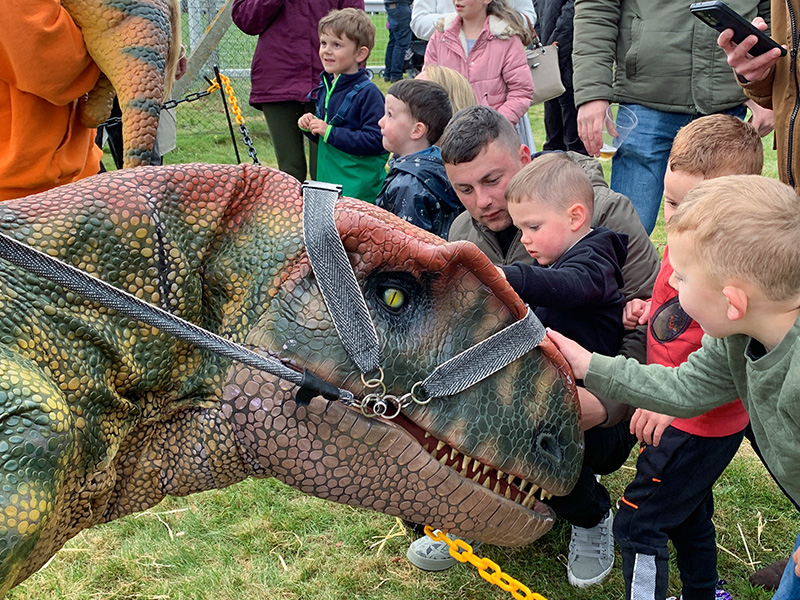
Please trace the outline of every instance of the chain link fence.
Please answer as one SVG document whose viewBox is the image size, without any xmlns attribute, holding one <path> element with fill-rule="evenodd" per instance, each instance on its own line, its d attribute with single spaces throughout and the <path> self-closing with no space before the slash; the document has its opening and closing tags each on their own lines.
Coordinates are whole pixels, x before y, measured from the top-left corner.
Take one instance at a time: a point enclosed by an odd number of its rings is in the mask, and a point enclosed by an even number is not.
<svg viewBox="0 0 800 600">
<path fill-rule="evenodd" d="M 258 37 L 245 34 L 231 23 L 212 50 L 209 58 L 189 86 L 181 94 L 197 93 L 208 88 L 210 83 L 204 78 L 213 79 L 213 65 L 219 65 L 220 72 L 229 78 L 248 126 L 253 131 L 266 134 L 266 125 L 260 126 L 256 122 L 264 122 L 262 114 L 248 105 L 250 90 L 250 65 Z M 182 32 L 183 42 L 190 57 L 225 4 L 224 0 L 182 0 Z M 367 63 L 367 68 L 374 77 L 382 77 L 384 58 L 389 35 L 387 28 L 383 1 L 367 1 L 364 6 L 376 25 L 376 44 Z M 221 96 L 217 93 L 194 102 L 182 104 L 178 107 L 178 118 L 192 123 L 204 121 L 203 116 L 224 114 Z M 209 127 L 217 127 L 217 123 L 223 123 L 222 131 L 209 130 L 210 133 L 226 134 L 227 126 L 224 117 L 221 121 L 215 118 L 207 119 Z"/>
</svg>

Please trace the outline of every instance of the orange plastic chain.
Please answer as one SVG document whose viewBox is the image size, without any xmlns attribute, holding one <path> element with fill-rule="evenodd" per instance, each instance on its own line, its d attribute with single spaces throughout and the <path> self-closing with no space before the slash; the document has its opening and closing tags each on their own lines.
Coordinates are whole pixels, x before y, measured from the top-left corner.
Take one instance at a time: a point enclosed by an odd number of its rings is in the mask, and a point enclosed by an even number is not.
<svg viewBox="0 0 800 600">
<path fill-rule="evenodd" d="M 452 540 L 442 531 L 435 531 L 429 526 L 424 526 L 424 532 L 435 541 L 443 541 L 448 545 L 450 554 L 458 561 L 462 563 L 468 562 L 477 568 L 481 577 L 508 592 L 517 600 L 548 600 L 544 597 L 531 591 L 528 587 L 502 571 L 499 565 L 487 558 L 474 554 L 471 546 L 461 539 Z"/>
</svg>

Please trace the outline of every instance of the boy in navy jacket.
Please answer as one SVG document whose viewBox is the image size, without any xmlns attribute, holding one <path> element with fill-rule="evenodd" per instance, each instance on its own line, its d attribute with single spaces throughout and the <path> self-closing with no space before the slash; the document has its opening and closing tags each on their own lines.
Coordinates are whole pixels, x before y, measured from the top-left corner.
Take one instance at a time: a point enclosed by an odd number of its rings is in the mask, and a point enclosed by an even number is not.
<svg viewBox="0 0 800 600">
<path fill-rule="evenodd" d="M 533 265 L 519 263 L 499 268 L 523 300 L 530 305 L 544 325 L 560 331 L 570 331 L 569 335 L 593 351 L 611 356 L 618 352 L 624 330 L 622 320 L 625 299 L 620 290 L 623 285 L 621 267 L 627 256 L 627 237 L 602 227 L 592 229 L 593 192 L 591 184 L 582 169 L 562 153 L 547 153 L 536 158 L 510 181 L 505 194 L 508 201 L 508 211 L 515 226 L 522 231 L 521 243 L 535 260 Z"/>
<path fill-rule="evenodd" d="M 316 114 L 306 113 L 298 121 L 298 125 L 312 141 L 318 142 L 317 171 L 313 175 L 317 180 L 343 185 L 343 195 L 374 203 L 385 176 L 385 165 L 388 155 L 383 148 L 378 120 L 383 116 L 384 100 L 379 88 L 370 81 L 365 68 L 360 67 L 367 59 L 375 42 L 375 28 L 369 16 L 362 10 L 350 8 L 330 12 L 319 21 L 320 57 L 324 70 L 321 76 L 321 84 L 309 94 L 316 104 Z"/>
<path fill-rule="evenodd" d="M 464 208 L 450 184 L 442 161 L 440 148 L 435 145 L 452 115 L 451 103 L 445 89 L 434 82 L 414 79 L 395 82 L 387 91 L 385 113 L 379 123 L 383 137 L 383 147 L 394 154 L 388 174 L 376 201 L 377 205 L 420 227 L 445 239 L 453 220 Z"/>
</svg>

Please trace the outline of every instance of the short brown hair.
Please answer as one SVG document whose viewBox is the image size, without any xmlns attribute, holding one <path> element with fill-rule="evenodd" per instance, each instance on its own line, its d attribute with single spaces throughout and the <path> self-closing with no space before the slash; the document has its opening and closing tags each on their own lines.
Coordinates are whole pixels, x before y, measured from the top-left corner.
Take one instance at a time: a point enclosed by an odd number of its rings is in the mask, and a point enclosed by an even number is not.
<svg viewBox="0 0 800 600">
<path fill-rule="evenodd" d="M 800 291 L 800 200 L 791 187 L 772 179 L 755 175 L 735 175 L 715 178 L 701 182 L 687 193 L 686 197 L 667 224 L 667 234 L 690 234 L 698 263 L 712 280 L 723 282 L 737 278 L 757 286 L 769 300 L 784 301 L 795 297 Z"/>
<path fill-rule="evenodd" d="M 346 37 L 355 42 L 356 48 L 367 47 L 370 51 L 374 48 L 376 33 L 375 26 L 368 14 L 360 9 L 348 8 L 337 10 L 332 10 L 318 22 L 318 35 L 326 31 L 338 37 Z"/>
<path fill-rule="evenodd" d="M 674 139 L 668 162 L 670 170 L 695 175 L 700 175 L 707 179 L 727 175 L 760 175 L 763 164 L 763 148 L 761 139 L 753 126 L 731 115 L 723 114 L 712 114 L 692 121 L 680 129 Z"/>
<path fill-rule="evenodd" d="M 452 115 L 452 106 L 446 90 L 440 85 L 431 81 L 416 79 L 403 79 L 391 85 L 386 94 L 394 96 L 405 104 L 412 119 L 424 124 L 426 128 L 426 140 L 432 145 L 437 143 Z"/>
<path fill-rule="evenodd" d="M 577 201 L 586 207 L 590 218 L 593 212 L 594 192 L 590 181 L 583 169 L 563 152 L 548 152 L 537 157 L 516 174 L 510 181 L 506 189 L 505 198 L 510 204 L 533 200 L 542 202 L 556 210 L 565 209 Z"/>
</svg>

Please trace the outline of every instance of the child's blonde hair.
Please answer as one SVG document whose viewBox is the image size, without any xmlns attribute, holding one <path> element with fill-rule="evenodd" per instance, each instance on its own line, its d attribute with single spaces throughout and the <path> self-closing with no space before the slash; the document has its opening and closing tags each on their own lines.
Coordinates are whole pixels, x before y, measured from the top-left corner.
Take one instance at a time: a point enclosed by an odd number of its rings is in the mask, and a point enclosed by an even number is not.
<svg viewBox="0 0 800 600">
<path fill-rule="evenodd" d="M 513 31 L 521 40 L 525 47 L 533 41 L 533 35 L 526 19 L 509 5 L 508 0 L 492 0 L 487 6 L 487 14 L 496 16 L 502 19 L 508 23 Z"/>
<path fill-rule="evenodd" d="M 800 199 L 791 187 L 772 179 L 755 175 L 735 175 L 716 178 L 701 182 L 687 193 L 686 197 L 667 224 L 667 234 L 690 234 L 696 259 L 711 280 L 723 283 L 732 279 L 740 279 L 757 286 L 769 300 L 783 301 L 795 298 L 800 291 Z"/>
<path fill-rule="evenodd" d="M 590 221 L 593 211 L 594 192 L 590 180 L 582 168 L 563 152 L 553 152 L 540 155 L 518 172 L 510 181 L 506 189 L 505 198 L 510 203 L 519 203 L 525 201 L 541 202 L 555 210 L 562 210 L 577 202 L 585 206 Z"/>
<path fill-rule="evenodd" d="M 332 10 L 318 22 L 318 34 L 328 32 L 338 37 L 346 37 L 355 43 L 357 49 L 361 47 L 366 47 L 371 51 L 375 45 L 376 30 L 375 26 L 368 14 L 360 9 L 348 8 L 337 10 Z"/>
<path fill-rule="evenodd" d="M 446 90 L 450 99 L 454 113 L 469 106 L 473 106 L 477 104 L 477 100 L 473 89 L 464 75 L 453 69 L 443 66 L 429 64 L 431 65 L 425 65 L 423 71 L 417 76 L 440 85 Z"/>
<path fill-rule="evenodd" d="M 670 169 L 693 175 L 701 175 L 707 179 L 726 175 L 745 174 L 760 175 L 763 164 L 763 147 L 760 137 L 753 126 L 731 115 L 721 114 L 712 114 L 692 121 L 680 129 L 674 139 L 668 162 Z"/>
</svg>

